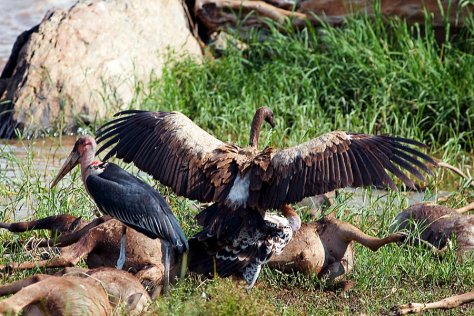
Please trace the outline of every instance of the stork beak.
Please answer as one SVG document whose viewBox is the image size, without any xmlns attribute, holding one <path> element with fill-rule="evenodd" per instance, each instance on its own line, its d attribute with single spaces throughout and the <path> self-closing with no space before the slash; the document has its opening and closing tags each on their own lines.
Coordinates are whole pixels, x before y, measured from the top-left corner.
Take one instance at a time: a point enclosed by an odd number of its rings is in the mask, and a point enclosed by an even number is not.
<svg viewBox="0 0 474 316">
<path fill-rule="evenodd" d="M 267 117 L 265 120 L 268 122 L 272 129 L 276 128 L 275 127 L 274 119 L 272 115 L 271 117 Z"/>
<path fill-rule="evenodd" d="M 80 156 L 74 149 L 67 158 L 63 165 L 62 166 L 56 177 L 53 181 L 50 186 L 50 188 L 52 188 L 68 173 L 77 165 L 79 164 L 79 160 Z"/>
</svg>

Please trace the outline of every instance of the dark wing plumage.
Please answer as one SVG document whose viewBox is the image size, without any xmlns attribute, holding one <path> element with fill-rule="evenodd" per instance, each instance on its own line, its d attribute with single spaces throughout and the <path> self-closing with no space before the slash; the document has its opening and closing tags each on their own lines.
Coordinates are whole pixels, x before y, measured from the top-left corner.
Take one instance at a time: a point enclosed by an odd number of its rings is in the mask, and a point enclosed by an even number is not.
<svg viewBox="0 0 474 316">
<path fill-rule="evenodd" d="M 227 225 L 227 230 L 218 237 L 205 228 L 194 236 L 189 241 L 190 248 L 189 259 L 189 270 L 198 273 L 212 277 L 215 271 L 220 277 L 226 277 L 232 275 L 238 275 L 244 278 L 251 287 L 255 281 L 260 271 L 260 267 L 268 261 L 272 255 L 280 253 L 292 237 L 292 232 L 285 218 L 274 217 L 280 219 L 283 223 L 275 222 L 273 218 L 269 220 L 259 219 L 260 215 L 255 211 L 243 208 L 238 209 L 239 214 L 233 217 L 228 223 L 232 222 L 234 225 Z M 247 223 L 256 221 L 260 223 L 257 228 Z M 222 214 L 233 213 L 230 209 Z M 215 204 L 210 207 L 216 207 Z"/>
<path fill-rule="evenodd" d="M 104 162 L 114 155 L 128 163 L 133 161 L 138 168 L 148 173 L 165 185 L 171 187 L 176 194 L 203 202 L 223 200 L 231 186 L 226 186 L 234 177 L 237 171 L 234 161 L 238 151 L 238 147 L 223 143 L 200 128 L 184 115 L 178 112 L 154 112 L 131 110 L 118 113 L 119 117 L 101 127 L 97 133 L 97 142 L 104 142 L 97 154 L 109 147 L 113 146 L 104 158 Z"/>
<path fill-rule="evenodd" d="M 437 165 L 433 159 L 412 147 L 425 147 L 422 143 L 407 139 L 395 137 L 360 134 L 353 134 L 337 131 L 328 133 L 297 146 L 271 153 L 268 162 L 263 168 L 255 164 L 251 179 L 249 205 L 263 209 L 274 208 L 279 209 L 283 204 L 298 202 L 306 197 L 325 193 L 340 188 L 349 186 L 356 187 L 373 185 L 378 186 L 388 186 L 396 190 L 395 186 L 387 171 L 399 178 L 409 187 L 415 188 L 414 183 L 400 170 L 406 170 L 417 178 L 424 180 L 423 176 L 418 169 L 431 174 L 430 165 Z"/>
<path fill-rule="evenodd" d="M 246 208 L 239 208 L 235 210 L 230 209 L 225 206 L 214 203 L 199 213 L 195 218 L 204 229 L 189 239 L 190 249 L 188 267 L 190 271 L 210 276 L 214 275 L 214 268 L 221 277 L 226 277 L 230 275 L 242 272 L 245 267 L 251 262 L 256 255 L 257 249 L 255 242 L 242 236 L 251 234 L 255 236 L 258 228 L 264 226 L 264 220 L 258 213 Z M 215 257 L 219 255 L 219 259 Z"/>
<path fill-rule="evenodd" d="M 227 204 L 214 203 L 200 212 L 196 217 L 198 224 L 204 228 L 207 234 L 212 235 L 216 235 L 219 240 L 235 240 L 242 229 L 245 229 L 253 233 L 266 224 L 261 214 L 255 209 L 247 207 L 239 207 L 235 209 L 226 205 Z"/>
<path fill-rule="evenodd" d="M 348 186 L 357 187 L 370 185 L 396 187 L 388 172 L 399 178 L 408 186 L 414 188 L 414 184 L 404 172 L 405 170 L 421 180 L 425 179 L 419 170 L 431 173 L 428 165 L 437 165 L 432 159 L 415 148 L 425 146 L 420 143 L 412 140 L 396 137 L 346 133 L 338 131 L 325 134 L 300 145 L 277 151 L 268 148 L 259 153 L 221 142 L 200 128 L 184 115 L 177 112 L 153 112 L 132 110 L 119 113 L 120 117 L 101 127 L 98 132 L 98 141 L 104 143 L 99 152 L 113 145 L 105 159 L 115 155 L 127 162 L 133 161 L 138 168 L 152 175 L 163 184 L 169 186 L 179 195 L 204 202 L 216 201 L 221 204 L 226 203 L 226 199 L 239 171 L 243 173 L 250 172 L 249 196 L 246 205 L 257 210 L 278 209 L 284 204 L 298 202 L 306 197 L 327 192 Z"/>
<path fill-rule="evenodd" d="M 187 240 L 177 220 L 165 200 L 157 191 L 147 184 L 114 164 L 108 163 L 102 173 L 89 175 L 86 181 L 86 186 L 88 191 L 102 212 L 115 218 L 127 225 L 151 238 L 159 238 L 170 242 L 172 246 L 180 252 L 187 251 L 188 247 Z"/>
</svg>

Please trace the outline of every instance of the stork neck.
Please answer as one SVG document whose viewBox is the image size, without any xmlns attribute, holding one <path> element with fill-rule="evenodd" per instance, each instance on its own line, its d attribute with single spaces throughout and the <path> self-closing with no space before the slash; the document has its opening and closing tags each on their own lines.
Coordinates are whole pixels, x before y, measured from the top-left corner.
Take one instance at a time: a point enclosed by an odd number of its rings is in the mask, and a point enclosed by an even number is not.
<svg viewBox="0 0 474 316">
<path fill-rule="evenodd" d="M 81 158 L 80 162 L 81 170 L 81 176 L 84 183 L 85 183 L 88 176 L 89 176 L 90 172 L 89 166 L 97 162 L 94 161 L 95 155 L 95 153 L 91 151 L 86 151 Z"/>
<path fill-rule="evenodd" d="M 250 139 L 249 144 L 251 147 L 258 148 L 258 145 L 261 127 L 263 123 L 264 119 L 264 115 L 262 111 L 257 111 L 254 116 L 251 126 L 250 135 Z"/>
</svg>

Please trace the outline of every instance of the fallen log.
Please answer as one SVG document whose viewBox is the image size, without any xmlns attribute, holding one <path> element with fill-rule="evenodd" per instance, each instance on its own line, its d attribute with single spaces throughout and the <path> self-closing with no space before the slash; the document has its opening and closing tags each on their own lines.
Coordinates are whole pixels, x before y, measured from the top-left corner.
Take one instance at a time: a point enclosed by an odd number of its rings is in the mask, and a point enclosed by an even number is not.
<svg viewBox="0 0 474 316">
<path fill-rule="evenodd" d="M 377 8 L 376 1 L 358 0 L 308 0 L 304 1 L 292 0 L 243 1 L 239 0 L 196 0 L 194 7 L 195 15 L 207 28 L 210 33 L 231 27 L 244 31 L 256 27 L 264 27 L 268 19 L 282 24 L 288 18 L 294 26 L 301 27 L 309 23 L 317 25 L 323 22 L 336 26 L 343 24 L 349 18 L 358 14 L 366 14 L 374 18 L 380 12 L 383 17 L 399 17 L 405 20 L 410 24 L 417 23 L 425 23 L 425 16 L 431 16 L 432 27 L 441 27 L 448 23 L 455 27 L 463 26 L 465 20 L 470 13 L 474 12 L 474 5 L 458 0 L 453 1 L 445 0 L 441 1 L 433 0 L 416 0 L 400 1 L 384 0 L 380 1 L 380 8 Z"/>
</svg>

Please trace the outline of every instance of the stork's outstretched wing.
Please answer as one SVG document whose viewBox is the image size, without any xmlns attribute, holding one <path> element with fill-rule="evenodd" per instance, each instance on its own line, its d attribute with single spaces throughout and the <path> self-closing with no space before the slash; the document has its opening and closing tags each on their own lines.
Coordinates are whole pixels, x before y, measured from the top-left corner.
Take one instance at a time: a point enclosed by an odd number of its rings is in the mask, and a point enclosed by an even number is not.
<svg viewBox="0 0 474 316">
<path fill-rule="evenodd" d="M 399 178 L 408 186 L 414 188 L 414 184 L 401 170 L 406 170 L 417 178 L 424 180 L 423 176 L 418 169 L 431 174 L 430 166 L 437 165 L 433 159 L 412 147 L 426 147 L 421 143 L 408 139 L 396 137 L 346 133 L 335 131 L 323 135 L 300 145 L 272 153 L 269 158 L 268 164 L 261 166 L 254 166 L 250 186 L 251 191 L 249 199 L 249 205 L 264 209 L 273 208 L 280 208 L 283 204 L 301 201 L 305 197 L 321 194 L 340 188 L 350 186 L 355 187 L 375 185 L 396 188 L 387 171 Z"/>
<path fill-rule="evenodd" d="M 204 202 L 233 203 L 237 206 L 248 206 L 256 210 L 279 209 L 283 204 L 298 202 L 305 197 L 323 193 L 348 186 L 354 187 L 375 185 L 396 188 L 388 172 L 399 178 L 408 186 L 413 188 L 414 184 L 403 171 L 407 171 L 420 179 L 424 179 L 420 171 L 431 173 L 429 166 L 437 163 L 414 147 L 425 147 L 421 143 L 404 138 L 345 133 L 339 131 L 328 133 L 295 147 L 277 151 L 268 148 L 260 152 L 244 149 L 221 142 L 200 128 L 184 115 L 177 112 L 126 111 L 118 114 L 122 116 L 101 127 L 98 132 L 99 142 L 107 140 L 98 152 L 108 147 L 113 146 L 110 152 L 105 156 L 105 160 L 114 155 L 126 162 L 133 161 L 138 168 L 152 175 L 163 184 L 170 187 L 179 195 Z"/>
<path fill-rule="evenodd" d="M 233 163 L 234 157 L 238 155 L 239 148 L 220 141 L 203 130 L 187 117 L 179 112 L 154 112 L 131 110 L 118 113 L 120 117 L 106 124 L 99 129 L 97 135 L 97 142 L 105 142 L 99 150 L 97 154 L 109 147 L 113 146 L 104 158 L 104 161 L 113 156 L 120 158 L 127 162 L 133 162 L 139 169 L 148 173 L 165 185 L 171 187 L 173 191 L 179 195 L 203 202 L 223 200 L 231 187 L 226 185 L 232 181 L 237 171 Z"/>
</svg>

